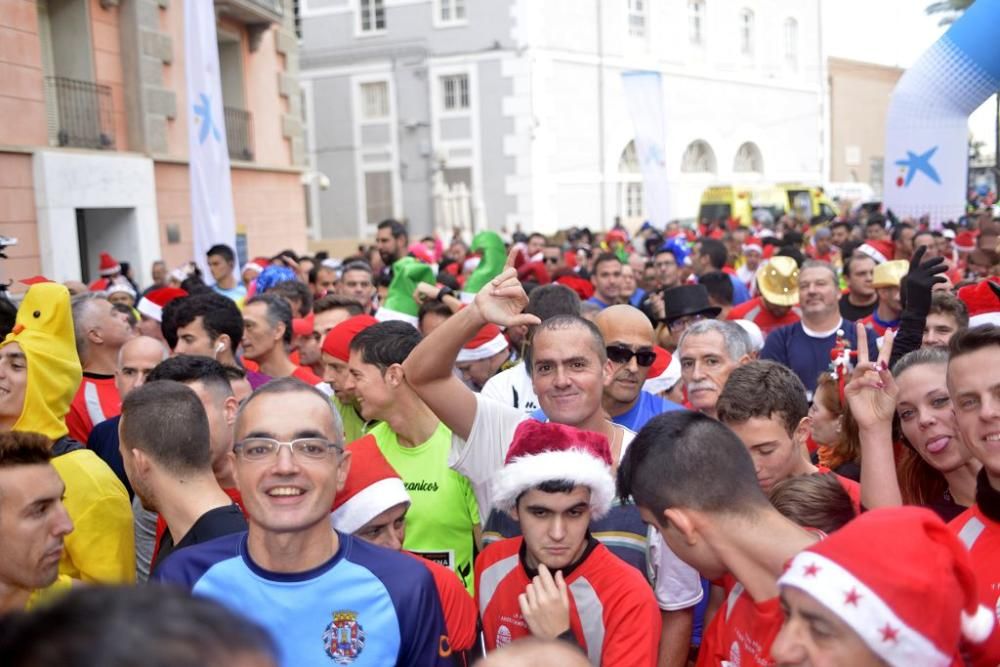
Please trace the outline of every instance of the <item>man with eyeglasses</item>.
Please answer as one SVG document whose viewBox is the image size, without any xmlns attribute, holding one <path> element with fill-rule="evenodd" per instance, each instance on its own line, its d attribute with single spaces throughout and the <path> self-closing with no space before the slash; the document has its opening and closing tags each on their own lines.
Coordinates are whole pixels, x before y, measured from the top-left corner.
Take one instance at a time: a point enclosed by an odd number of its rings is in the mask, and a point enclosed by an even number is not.
<svg viewBox="0 0 1000 667">
<path fill-rule="evenodd" d="M 336 494 L 342 491 L 350 465 L 350 452 L 344 452 L 339 420 L 329 400 L 321 392 L 291 377 L 273 380 L 246 399 L 238 415 L 234 451 L 235 469 L 249 521 L 248 532 L 231 535 L 180 551 L 160 568 L 155 579 L 184 586 L 195 594 L 214 598 L 265 627 L 277 643 L 282 666 L 329 664 L 384 665 L 452 665 L 451 649 L 433 579 L 428 570 L 410 556 L 381 548 L 331 529 L 329 516 Z"/>
<path fill-rule="evenodd" d="M 642 390 L 643 384 L 656 357 L 653 328 L 643 313 L 634 307 L 622 304 L 611 306 L 598 314 L 595 320 L 605 342 L 611 380 L 604 388 L 602 401 L 604 409 L 615 423 L 637 432 L 654 416 L 663 412 L 682 409 L 682 406 Z"/>
<path fill-rule="evenodd" d="M 208 418 L 200 400 L 192 389 L 176 381 L 160 380 L 137 387 L 126 396 L 119 425 L 119 438 L 122 463 L 131 485 L 145 509 L 159 513 L 167 525 L 152 566 L 152 573 L 174 552 L 221 536 L 246 530 L 247 524 L 239 507 L 221 488 L 213 471 Z"/>
</svg>

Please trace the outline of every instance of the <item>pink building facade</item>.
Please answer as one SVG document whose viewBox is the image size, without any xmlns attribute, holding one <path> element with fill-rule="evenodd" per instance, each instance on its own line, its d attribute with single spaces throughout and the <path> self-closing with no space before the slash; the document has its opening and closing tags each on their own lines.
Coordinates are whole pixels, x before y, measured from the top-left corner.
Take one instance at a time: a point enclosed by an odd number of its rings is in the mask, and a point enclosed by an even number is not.
<svg viewBox="0 0 1000 667">
<path fill-rule="evenodd" d="M 130 262 L 140 283 L 148 283 L 151 262 L 162 258 L 172 268 L 192 259 L 193 245 L 187 163 L 189 108 L 185 93 L 183 0 L 5 0 L 0 7 L 0 234 L 19 239 L 0 266 L 0 279 L 17 279 L 40 274 L 59 281 L 96 278 L 98 254 L 103 251 Z M 306 251 L 306 215 L 302 184 L 304 160 L 297 46 L 291 0 L 215 0 L 219 54 L 237 230 L 248 255 L 271 254 L 285 248 Z"/>
</svg>

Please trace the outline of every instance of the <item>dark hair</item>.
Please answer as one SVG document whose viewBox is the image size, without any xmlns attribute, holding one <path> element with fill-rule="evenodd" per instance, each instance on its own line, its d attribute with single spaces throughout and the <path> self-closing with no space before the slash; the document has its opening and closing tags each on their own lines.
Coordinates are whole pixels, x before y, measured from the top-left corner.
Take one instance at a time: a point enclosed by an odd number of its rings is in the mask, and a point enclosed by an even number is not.
<svg viewBox="0 0 1000 667">
<path fill-rule="evenodd" d="M 729 306 L 733 305 L 734 293 L 734 285 L 728 274 L 720 271 L 713 271 L 704 274 L 698 277 L 698 283 L 704 286 L 708 292 L 709 296 L 718 304 Z"/>
<path fill-rule="evenodd" d="M 128 305 L 112 303 L 112 309 L 125 315 L 130 327 L 135 327 L 138 321 L 134 307 Z"/>
<path fill-rule="evenodd" d="M 293 317 L 291 307 L 287 301 L 282 297 L 271 292 L 263 294 L 258 294 L 246 301 L 245 307 L 257 303 L 263 303 L 266 307 L 266 318 L 270 326 L 274 328 L 280 324 L 284 324 L 283 341 L 286 345 L 291 343 L 293 330 L 292 329 L 292 319 Z"/>
<path fill-rule="evenodd" d="M 835 221 L 829 224 L 829 229 L 832 231 L 837 228 L 843 228 L 850 234 L 852 227 L 848 222 L 844 221 Z"/>
<path fill-rule="evenodd" d="M 0 295 L 0 340 L 6 337 L 6 335 L 12 331 L 16 323 L 17 307 L 7 297 Z"/>
<path fill-rule="evenodd" d="M 623 264 L 621 260 L 616 254 L 609 252 L 601 252 L 596 258 L 593 263 L 593 274 L 596 274 L 600 265 L 607 262 L 614 262 L 620 265 Z"/>
<path fill-rule="evenodd" d="M 7 667 L 36 667 L 40 665 L 59 665 L 63 667 L 129 667 L 140 663 L 146 667 L 224 667 L 238 663 L 238 657 L 258 654 L 276 661 L 277 649 L 269 634 L 259 626 L 208 597 L 194 596 L 174 586 L 151 585 L 139 587 L 111 586 L 76 587 L 50 604 L 29 612 L 16 612 L 5 617 L 0 625 L 0 652 Z"/>
<path fill-rule="evenodd" d="M 898 242 L 902 236 L 903 231 L 907 229 L 915 230 L 914 226 L 908 223 L 904 222 L 900 222 L 892 228 L 891 237 L 892 242 Z"/>
<path fill-rule="evenodd" d="M 697 241 L 700 246 L 700 254 L 708 256 L 712 267 L 717 270 L 721 270 L 725 265 L 728 257 L 728 253 L 725 244 L 721 241 L 710 238 L 701 238 Z"/>
<path fill-rule="evenodd" d="M 233 395 L 230 380 L 230 376 L 224 365 L 209 357 L 194 355 L 178 355 L 164 360 L 151 370 L 147 378 L 146 382 L 165 381 L 171 381 L 185 384 L 198 381 L 211 391 L 217 392 L 224 397 Z"/>
<path fill-rule="evenodd" d="M 239 366 L 231 365 L 222 365 L 226 376 L 230 383 L 230 390 L 232 393 L 232 387 L 231 383 L 234 381 L 242 380 L 247 378 L 247 370 Z"/>
<path fill-rule="evenodd" d="M 52 457 L 51 451 L 53 444 L 49 438 L 41 434 L 33 432 L 7 431 L 9 432 L 0 432 L 0 468 L 10 467 L 20 465 L 30 465 L 46 463 L 50 461 Z"/>
<path fill-rule="evenodd" d="M 299 301 L 299 306 L 298 317 L 307 317 L 312 310 L 313 304 L 313 296 L 307 285 L 298 280 L 287 280 L 275 284 L 266 290 L 264 294 L 273 294 L 281 297 L 288 301 Z"/>
<path fill-rule="evenodd" d="M 351 317 L 358 315 L 363 314 L 364 310 L 363 306 L 355 299 L 348 296 L 336 294 L 327 294 L 313 302 L 313 313 L 318 314 L 332 310 L 339 309 L 346 310 Z"/>
<path fill-rule="evenodd" d="M 541 322 L 557 315 L 579 315 L 581 301 L 576 292 L 562 284 L 553 283 L 540 286 L 533 290 L 529 296 L 528 302 L 523 313 L 535 315 Z"/>
<path fill-rule="evenodd" d="M 718 398 L 716 409 L 719 421 L 728 424 L 741 424 L 752 418 L 768 419 L 776 414 L 790 436 L 808 413 L 809 407 L 803 383 L 791 369 L 781 364 L 771 361 L 758 360 L 747 363 L 733 370 Z"/>
<path fill-rule="evenodd" d="M 343 426 L 341 419 L 333 403 L 325 394 L 315 387 L 293 376 L 276 378 L 257 388 L 242 402 L 237 413 L 235 432 L 240 432 L 245 411 L 258 397 L 276 394 L 305 393 L 318 398 L 328 410 L 332 422 L 334 435 L 337 442 L 342 444 L 344 435 Z"/>
<path fill-rule="evenodd" d="M 810 474 L 796 476 L 783 480 L 775 485 L 769 492 L 769 501 L 783 515 L 800 526 L 820 530 L 827 534 L 835 532 L 857 516 L 851 499 L 835 474 Z"/>
<path fill-rule="evenodd" d="M 862 254 L 858 255 L 849 255 L 843 265 L 843 275 L 848 278 L 851 276 L 851 271 L 857 261 L 862 261 L 866 260 L 870 261 L 874 264 L 877 264 L 873 258 L 867 255 Z"/>
<path fill-rule="evenodd" d="M 161 326 L 164 336 L 171 348 L 177 347 L 177 330 L 192 323 L 198 317 L 202 317 L 202 326 L 212 342 L 224 334 L 229 336 L 231 352 L 235 352 L 242 339 L 243 331 L 243 318 L 235 302 L 224 296 L 213 292 L 174 299 L 164 308 Z"/>
<path fill-rule="evenodd" d="M 210 471 L 212 464 L 209 426 L 205 410 L 197 396 L 188 386 L 168 379 L 145 383 L 129 392 L 123 401 L 120 426 L 121 440 L 123 447 L 140 449 L 148 454 L 166 469 L 175 474 Z"/>
<path fill-rule="evenodd" d="M 1000 347 L 1000 327 L 993 324 L 986 324 L 957 332 L 951 339 L 949 346 L 950 359 L 975 352 L 984 348 L 994 346 Z"/>
<path fill-rule="evenodd" d="M 964 302 L 956 296 L 948 291 L 939 290 L 933 292 L 931 305 L 929 310 L 929 314 L 940 314 L 952 316 L 955 320 L 959 330 L 966 329 L 969 323 L 969 317 L 968 310 Z"/>
<path fill-rule="evenodd" d="M 744 445 L 734 433 L 718 421 L 700 413 L 688 411 L 675 411 L 658 415 L 647 423 L 629 446 L 618 468 L 617 479 L 618 494 L 624 503 L 631 496 L 636 504 L 649 510 L 662 526 L 665 520 L 663 513 L 667 508 L 684 507 L 709 512 L 746 514 L 767 506 L 768 501 L 758 483 L 753 463 Z"/>
<path fill-rule="evenodd" d="M 231 247 L 225 244 L 216 244 L 209 248 L 206 254 L 207 257 L 218 256 L 222 257 L 227 263 L 234 264 L 236 259 L 235 253 Z"/>
<path fill-rule="evenodd" d="M 544 493 L 549 493 L 553 494 L 558 493 L 571 493 L 577 485 L 573 482 L 565 479 L 556 479 L 554 480 L 545 480 L 533 486 L 530 490 L 538 490 Z M 526 490 L 518 495 L 515 499 L 514 504 L 514 508 L 518 507 L 520 500 L 528 491 Z"/>
<path fill-rule="evenodd" d="M 801 269 L 806 257 L 798 247 L 791 245 L 782 245 L 775 254 L 775 256 L 780 256 L 792 258 Z M 699 277 L 699 283 L 701 280 Z"/>
<path fill-rule="evenodd" d="M 573 328 L 580 328 L 590 335 L 590 344 L 599 361 L 603 365 L 607 359 L 604 339 L 598 327 L 593 322 L 578 315 L 560 314 L 545 319 L 535 327 L 532 334 L 532 341 L 536 340 L 539 334 L 544 331 L 561 331 Z M 533 367 L 528 365 L 528 375 L 532 375 Z"/>
<path fill-rule="evenodd" d="M 363 363 L 375 365 L 383 372 L 390 366 L 394 364 L 402 364 L 410 353 L 421 340 L 421 335 L 417 329 L 408 323 L 396 320 L 391 320 L 377 323 L 364 329 L 353 338 L 349 347 L 350 351 L 360 352 Z"/>
<path fill-rule="evenodd" d="M 341 275 L 349 271 L 362 271 L 371 275 L 374 273 L 370 264 L 366 261 L 359 259 L 345 263 L 341 268 Z"/>
<path fill-rule="evenodd" d="M 382 221 L 377 225 L 377 229 L 381 230 L 384 229 L 389 229 L 394 239 L 402 237 L 408 240 L 408 233 L 405 225 L 398 221 L 390 218 Z"/>
<path fill-rule="evenodd" d="M 440 301 L 434 300 L 426 300 L 419 306 L 417 318 L 419 327 L 422 327 L 425 317 L 430 314 L 437 315 L 444 318 L 448 318 L 453 314 L 450 307 Z"/>
</svg>

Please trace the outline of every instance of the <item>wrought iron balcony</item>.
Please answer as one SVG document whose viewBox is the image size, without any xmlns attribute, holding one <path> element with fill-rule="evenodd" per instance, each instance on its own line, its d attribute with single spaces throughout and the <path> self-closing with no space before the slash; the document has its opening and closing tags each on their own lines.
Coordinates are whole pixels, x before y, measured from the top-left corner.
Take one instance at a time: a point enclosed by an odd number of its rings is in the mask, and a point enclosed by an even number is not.
<svg viewBox="0 0 1000 667">
<path fill-rule="evenodd" d="M 254 157 L 253 130 L 253 118 L 251 113 L 241 109 L 229 107 L 224 107 L 224 117 L 229 157 L 234 160 L 252 161 Z"/>
<path fill-rule="evenodd" d="M 115 143 L 113 108 L 110 86 L 60 77 L 46 77 L 47 103 L 50 107 L 51 127 L 55 138 L 59 146 L 77 147 L 97 149 L 114 149 Z"/>
</svg>

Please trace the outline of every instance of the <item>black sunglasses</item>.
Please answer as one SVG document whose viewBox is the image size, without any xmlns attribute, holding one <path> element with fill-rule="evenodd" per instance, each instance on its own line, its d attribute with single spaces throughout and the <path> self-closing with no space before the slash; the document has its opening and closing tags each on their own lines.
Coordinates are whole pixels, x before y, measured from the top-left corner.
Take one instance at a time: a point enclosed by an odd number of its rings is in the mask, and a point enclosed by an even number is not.
<svg viewBox="0 0 1000 667">
<path fill-rule="evenodd" d="M 543 260 L 546 263 L 556 264 L 560 261 L 560 257 L 544 257 Z"/>
<path fill-rule="evenodd" d="M 656 356 L 655 351 L 650 349 L 643 349 L 635 351 L 623 345 L 606 346 L 606 353 L 608 358 L 615 363 L 624 364 L 628 363 L 635 356 L 638 366 L 649 367 L 654 363 Z"/>
</svg>

